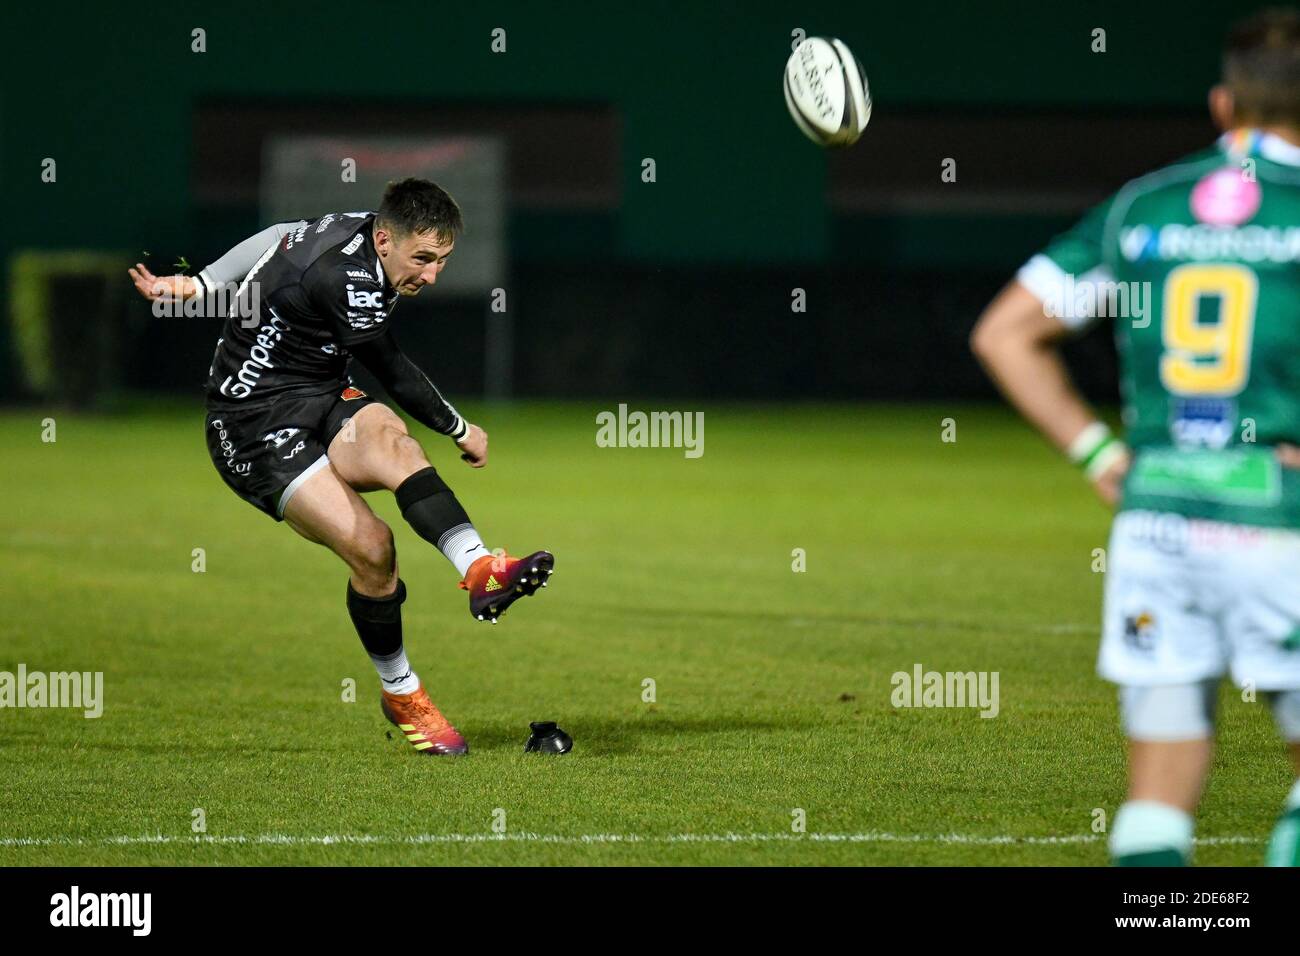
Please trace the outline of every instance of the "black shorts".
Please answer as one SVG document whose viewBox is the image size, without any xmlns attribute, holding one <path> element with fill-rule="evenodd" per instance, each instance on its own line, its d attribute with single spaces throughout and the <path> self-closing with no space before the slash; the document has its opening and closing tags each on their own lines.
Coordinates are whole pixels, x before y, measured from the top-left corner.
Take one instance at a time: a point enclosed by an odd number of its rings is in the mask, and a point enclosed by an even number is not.
<svg viewBox="0 0 1300 956">
<path fill-rule="evenodd" d="M 213 462 L 224 481 L 237 495 L 280 522 L 289 499 L 305 480 L 329 464 L 327 450 L 334 437 L 344 428 L 351 417 L 375 400 L 351 385 L 336 392 L 301 395 L 289 393 L 271 404 L 251 409 L 209 408 L 206 420 L 207 445 Z"/>
</svg>

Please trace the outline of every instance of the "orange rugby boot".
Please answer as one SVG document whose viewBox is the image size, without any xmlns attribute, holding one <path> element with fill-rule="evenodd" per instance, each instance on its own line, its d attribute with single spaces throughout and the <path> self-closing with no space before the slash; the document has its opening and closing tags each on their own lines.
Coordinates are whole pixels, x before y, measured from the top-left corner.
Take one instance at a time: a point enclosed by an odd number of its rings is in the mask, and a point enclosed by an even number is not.
<svg viewBox="0 0 1300 956">
<path fill-rule="evenodd" d="M 418 752 L 427 755 L 468 755 L 469 749 L 464 738 L 436 707 L 421 684 L 415 692 L 403 695 L 381 691 L 381 708 L 385 717 L 401 731 Z"/>
<path fill-rule="evenodd" d="M 478 620 L 485 620 L 495 624 L 507 608 L 519 598 L 532 595 L 540 588 L 546 586 L 554 567 L 554 557 L 550 552 L 542 550 L 521 558 L 514 558 L 507 555 L 481 557 L 471 565 L 459 586 L 469 592 L 470 613 Z"/>
</svg>

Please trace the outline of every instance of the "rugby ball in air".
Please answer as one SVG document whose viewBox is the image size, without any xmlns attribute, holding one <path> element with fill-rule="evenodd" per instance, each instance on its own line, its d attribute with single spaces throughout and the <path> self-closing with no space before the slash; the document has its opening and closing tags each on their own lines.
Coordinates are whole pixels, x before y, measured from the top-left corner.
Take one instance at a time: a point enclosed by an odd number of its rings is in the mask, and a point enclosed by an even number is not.
<svg viewBox="0 0 1300 956">
<path fill-rule="evenodd" d="M 790 114 L 801 131 L 818 145 L 825 147 L 844 147 L 856 142 L 870 119 L 872 105 L 865 73 L 855 56 L 843 42 L 834 38 L 808 37 L 796 47 L 787 62 L 784 77 L 784 96 Z"/>
</svg>

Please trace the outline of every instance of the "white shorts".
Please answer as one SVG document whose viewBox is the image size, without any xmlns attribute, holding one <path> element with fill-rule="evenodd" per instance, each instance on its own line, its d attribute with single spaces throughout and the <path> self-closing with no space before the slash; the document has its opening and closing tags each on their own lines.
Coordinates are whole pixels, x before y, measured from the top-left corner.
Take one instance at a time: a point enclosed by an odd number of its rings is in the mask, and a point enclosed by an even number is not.
<svg viewBox="0 0 1300 956">
<path fill-rule="evenodd" d="M 1102 644 L 1097 668 L 1103 678 L 1125 686 L 1186 684 L 1230 674 L 1235 683 L 1262 691 L 1300 689 L 1300 532 L 1194 519 L 1171 513 L 1130 511 L 1119 514 L 1114 524 L 1107 556 Z"/>
</svg>

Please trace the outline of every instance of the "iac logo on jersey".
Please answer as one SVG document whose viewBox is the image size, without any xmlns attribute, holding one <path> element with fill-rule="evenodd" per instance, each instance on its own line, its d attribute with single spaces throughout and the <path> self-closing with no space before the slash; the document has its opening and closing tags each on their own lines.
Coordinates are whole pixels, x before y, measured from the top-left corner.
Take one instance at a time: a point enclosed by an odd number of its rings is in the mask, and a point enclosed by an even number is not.
<svg viewBox="0 0 1300 956">
<path fill-rule="evenodd" d="M 382 307 L 382 291 L 368 292 L 355 290 L 353 284 L 349 284 L 345 287 L 348 291 L 348 305 L 355 308 L 366 308 L 377 309 Z"/>
</svg>

